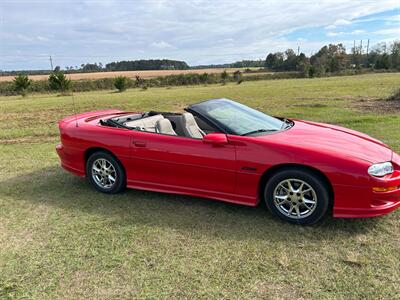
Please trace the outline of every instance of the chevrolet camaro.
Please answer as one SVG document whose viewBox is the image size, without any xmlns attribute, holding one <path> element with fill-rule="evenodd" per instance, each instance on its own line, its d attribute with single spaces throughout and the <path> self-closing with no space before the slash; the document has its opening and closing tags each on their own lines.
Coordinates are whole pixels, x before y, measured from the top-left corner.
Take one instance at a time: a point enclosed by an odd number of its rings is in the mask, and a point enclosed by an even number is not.
<svg viewBox="0 0 400 300">
<path fill-rule="evenodd" d="M 98 192 L 118 193 L 126 187 L 130 188 L 198 196 L 251 206 L 255 206 L 263 200 L 272 214 L 292 223 L 301 224 L 313 224 L 329 213 L 336 217 L 354 218 L 359 217 L 371 217 L 389 213 L 400 206 L 400 156 L 383 143 L 363 133 L 337 126 L 301 120 L 273 117 L 228 99 L 213 99 L 188 106 L 183 113 L 150 111 L 146 112 L 127 112 L 116 110 L 106 110 L 83 113 L 64 118 L 59 123 L 61 142 L 56 148 L 63 168 L 79 176 L 86 177 Z"/>
</svg>

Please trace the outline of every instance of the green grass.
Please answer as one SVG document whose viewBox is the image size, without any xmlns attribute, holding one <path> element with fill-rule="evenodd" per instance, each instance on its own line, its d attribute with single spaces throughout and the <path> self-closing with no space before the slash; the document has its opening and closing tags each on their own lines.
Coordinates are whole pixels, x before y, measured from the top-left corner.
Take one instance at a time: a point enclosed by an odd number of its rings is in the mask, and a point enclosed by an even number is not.
<svg viewBox="0 0 400 300">
<path fill-rule="evenodd" d="M 71 96 L 35 95 L 26 97 L 0 97 L 0 298 L 182 298 L 241 298 L 394 299 L 400 294 L 400 211 L 383 217 L 359 220 L 327 219 L 312 228 L 289 225 L 274 218 L 263 207 L 251 208 L 197 198 L 132 190 L 118 195 L 105 195 L 95 192 L 84 179 L 77 178 L 60 169 L 54 147 L 58 140 L 57 120 L 73 112 Z M 226 97 L 234 99 L 271 114 L 338 124 L 362 131 L 382 140 L 400 152 L 400 112 L 386 113 L 380 108 L 383 100 L 400 82 L 400 74 L 375 74 L 360 76 L 249 82 L 240 84 L 150 89 L 146 91 L 130 90 L 123 93 L 99 92 L 81 93 L 74 96 L 78 111 L 109 108 L 144 111 L 152 109 L 178 111 L 190 103 L 210 98 Z M 360 100 L 365 100 L 378 110 L 365 110 Z"/>
</svg>

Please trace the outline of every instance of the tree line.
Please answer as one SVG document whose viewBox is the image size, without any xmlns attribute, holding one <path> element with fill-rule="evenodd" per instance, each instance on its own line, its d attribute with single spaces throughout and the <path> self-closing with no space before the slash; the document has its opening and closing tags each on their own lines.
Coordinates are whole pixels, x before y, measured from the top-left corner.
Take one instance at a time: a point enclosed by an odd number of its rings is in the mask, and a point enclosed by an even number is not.
<svg viewBox="0 0 400 300">
<path fill-rule="evenodd" d="M 66 66 L 63 71 L 63 72 L 68 74 L 73 73 L 100 72 L 115 71 L 125 71 L 148 70 L 185 70 L 190 69 L 189 65 L 185 61 L 181 61 L 165 59 L 150 59 L 146 60 L 142 59 L 140 60 L 118 61 L 105 64 L 98 62 L 81 64 L 80 66 Z M 21 74 L 32 75 L 38 75 L 49 74 L 49 70 L 31 70 L 9 71 L 4 71 L 0 70 L 0 75 L 17 75 Z M 59 72 L 63 70 L 60 66 L 56 66 L 51 72 Z"/>
<path fill-rule="evenodd" d="M 400 70 L 400 41 L 395 41 L 388 46 L 384 43 L 379 44 L 374 47 L 368 53 L 362 53 L 361 48 L 355 47 L 351 48 L 351 53 L 347 53 L 343 44 L 331 44 L 324 46 L 316 53 L 308 57 L 303 53 L 296 54 L 293 49 L 288 49 L 284 52 L 269 53 L 266 58 L 265 63 L 265 68 L 275 71 L 298 71 L 303 73 L 306 77 L 323 76 L 324 74 L 335 73 L 351 69 L 366 69 L 387 70 L 391 69 L 396 70 Z"/>
<path fill-rule="evenodd" d="M 109 63 L 104 66 L 107 71 L 121 71 L 142 70 L 183 70 L 190 69 L 186 62 L 182 61 L 171 60 L 165 59 L 159 60 L 161 59 L 152 59 L 148 60 L 122 61 Z"/>
<path fill-rule="evenodd" d="M 324 46 L 314 54 L 309 56 L 303 53 L 296 53 L 292 48 L 282 52 L 269 53 L 265 59 L 253 60 L 243 60 L 232 63 L 190 66 L 184 61 L 164 59 L 135 60 L 111 62 L 104 65 L 101 62 L 81 64 L 80 67 L 76 66 L 68 66 L 64 68 L 64 73 L 96 72 L 117 71 L 154 70 L 179 70 L 213 68 L 261 68 L 273 71 L 296 71 L 301 72 L 307 77 L 321 76 L 350 69 L 392 70 L 400 70 L 400 41 L 398 40 L 389 44 L 383 43 L 377 44 L 368 51 L 363 53 L 362 48 L 354 46 L 348 54 L 343 44 L 331 44 Z M 48 70 L 0 71 L 0 75 L 37 74 L 49 74 Z M 56 66 L 52 72 L 57 72 L 61 71 L 61 66 Z"/>
<path fill-rule="evenodd" d="M 80 69 L 70 67 L 66 67 L 67 72 L 71 73 L 75 71 L 84 72 L 90 72 L 113 71 L 125 71 L 148 70 L 184 70 L 191 69 L 185 61 L 181 61 L 165 59 L 150 59 L 146 60 L 143 59 L 139 60 L 119 61 L 108 63 L 104 65 L 101 62 L 97 63 L 90 63 L 82 64 Z"/>
</svg>

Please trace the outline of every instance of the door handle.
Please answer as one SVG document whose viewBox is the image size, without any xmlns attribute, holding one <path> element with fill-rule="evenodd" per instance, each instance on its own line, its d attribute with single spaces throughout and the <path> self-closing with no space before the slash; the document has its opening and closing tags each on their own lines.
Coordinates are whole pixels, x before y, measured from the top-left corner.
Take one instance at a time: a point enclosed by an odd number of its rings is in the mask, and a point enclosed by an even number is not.
<svg viewBox="0 0 400 300">
<path fill-rule="evenodd" d="M 134 141 L 133 144 L 137 147 L 146 147 L 146 143 L 142 141 Z"/>
</svg>

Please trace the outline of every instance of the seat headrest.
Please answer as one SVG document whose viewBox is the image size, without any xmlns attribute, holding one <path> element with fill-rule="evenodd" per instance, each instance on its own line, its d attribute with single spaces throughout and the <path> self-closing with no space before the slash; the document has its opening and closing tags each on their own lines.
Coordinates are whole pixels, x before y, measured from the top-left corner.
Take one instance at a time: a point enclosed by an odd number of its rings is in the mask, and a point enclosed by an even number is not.
<svg viewBox="0 0 400 300">
<path fill-rule="evenodd" d="M 156 132 L 164 134 L 175 135 L 177 135 L 175 131 L 173 129 L 171 122 L 167 119 L 161 119 L 157 121 L 155 126 L 156 130 Z"/>
<path fill-rule="evenodd" d="M 205 134 L 199 127 L 194 117 L 191 113 L 186 112 L 181 115 L 181 122 L 183 130 L 186 136 L 189 137 L 194 138 L 201 139 Z"/>
<path fill-rule="evenodd" d="M 187 124 L 190 125 L 196 125 L 197 127 L 197 124 L 194 117 L 191 113 L 186 112 L 182 114 L 183 121 Z"/>
</svg>

